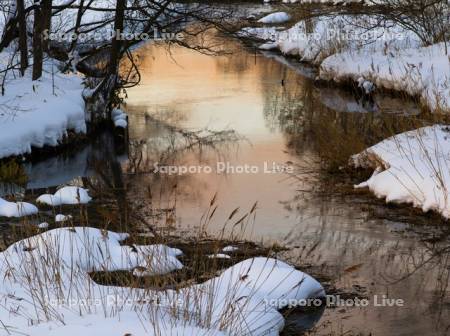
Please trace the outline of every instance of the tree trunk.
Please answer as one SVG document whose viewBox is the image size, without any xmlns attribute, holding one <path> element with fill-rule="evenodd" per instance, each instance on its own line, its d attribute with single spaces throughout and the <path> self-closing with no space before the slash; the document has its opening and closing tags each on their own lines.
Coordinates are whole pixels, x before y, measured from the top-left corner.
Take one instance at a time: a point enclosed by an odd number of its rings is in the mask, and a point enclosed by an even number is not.
<svg viewBox="0 0 450 336">
<path fill-rule="evenodd" d="M 42 27 L 43 31 L 47 31 L 48 35 L 49 34 L 51 33 L 51 29 L 52 7 L 52 0 L 43 0 L 41 1 L 42 13 Z M 43 39 L 42 44 L 43 51 L 48 52 L 49 48 L 49 39 Z"/>
<path fill-rule="evenodd" d="M 39 4 L 39 0 L 35 0 L 36 7 L 34 10 L 34 16 L 33 39 L 33 68 L 32 79 L 35 80 L 39 79 L 42 75 L 43 59 L 43 55 L 42 42 L 43 38 L 42 34 L 43 30 L 43 22 L 41 14 L 41 8 Z"/>
<path fill-rule="evenodd" d="M 114 29 L 115 34 L 112 41 L 110 57 L 109 72 L 110 75 L 114 76 L 117 74 L 118 70 L 119 61 L 121 52 L 122 42 L 117 33 L 123 33 L 124 23 L 124 17 L 126 4 L 126 0 L 117 0 L 116 5 L 116 14 L 115 18 Z"/>
<path fill-rule="evenodd" d="M 25 12 L 24 0 L 17 0 L 18 19 L 19 33 L 19 39 L 20 61 L 20 67 L 21 75 L 24 76 L 25 71 L 28 66 L 28 57 L 27 36 L 27 32 Z"/>
</svg>

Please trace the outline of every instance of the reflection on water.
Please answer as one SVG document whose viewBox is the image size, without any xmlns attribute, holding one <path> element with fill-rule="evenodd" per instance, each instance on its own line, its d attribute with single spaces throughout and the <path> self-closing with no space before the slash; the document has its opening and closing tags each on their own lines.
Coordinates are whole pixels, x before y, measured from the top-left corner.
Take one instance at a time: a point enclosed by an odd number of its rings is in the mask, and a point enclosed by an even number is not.
<svg viewBox="0 0 450 336">
<path fill-rule="evenodd" d="M 243 216 L 257 201 L 258 210 L 253 225 L 247 228 L 246 237 L 255 240 L 278 241 L 292 248 L 286 256 L 305 265 L 310 264 L 333 277 L 341 287 L 353 289 L 355 284 L 365 287 L 367 297 L 386 295 L 405 300 L 405 307 L 329 308 L 315 330 L 319 334 L 408 335 L 412 333 L 428 335 L 445 334 L 448 322 L 443 319 L 449 312 L 448 283 L 448 251 L 440 250 L 440 246 L 424 243 L 414 231 L 413 217 L 373 216 L 374 208 L 396 214 L 397 209 L 389 210 L 368 195 L 346 195 L 324 186 L 318 154 L 331 160 L 343 157 L 394 132 L 414 127 L 414 123 L 404 116 L 418 114 L 414 104 L 388 97 L 377 97 L 371 106 L 342 91 L 316 87 L 307 77 L 313 75 L 290 61 L 277 62 L 275 55 L 269 58 L 236 49 L 231 57 L 211 57 L 180 49 L 172 50 L 174 60 L 167 56 L 165 50 L 153 47 L 141 49 L 142 84 L 128 91 L 128 107 L 133 160 L 126 169 L 143 173 L 129 176 L 131 191 L 145 206 L 170 210 L 170 218 L 164 217 L 156 224 L 174 226 L 188 231 L 199 226 L 201 215 L 206 211 L 213 196 L 217 192 L 219 206 L 208 226 L 209 233 L 219 233 L 234 208 Z M 181 175 L 149 174 L 158 162 L 165 165 L 197 167 L 196 172 Z M 208 147 L 208 136 L 224 130 L 234 130 L 246 140 L 217 142 Z M 218 162 L 227 162 L 231 169 L 244 166 L 257 167 L 258 173 L 214 173 Z M 265 165 L 272 167 L 291 167 L 296 174 L 264 171 Z M 212 172 L 201 171 L 198 167 L 212 167 Z M 189 133 L 199 131 L 197 139 Z M 177 153 L 168 158 L 166 152 Z M 335 140 L 345 138 L 342 144 Z M 336 160 L 336 169 L 342 163 Z"/>
<path fill-rule="evenodd" d="M 0 196 L 15 194 L 33 190 L 51 188 L 76 181 L 84 177 L 89 177 L 95 175 L 94 162 L 105 158 L 105 153 L 106 149 L 112 150 L 114 147 L 114 139 L 112 134 L 108 132 L 103 132 L 93 139 L 88 143 L 77 150 L 71 150 L 67 152 L 41 160 L 30 162 L 25 162 L 20 166 L 26 176 L 25 184 L 20 186 L 13 183 L 0 183 Z M 125 153 L 121 155 L 117 154 L 116 158 L 120 163 L 128 159 Z"/>
</svg>

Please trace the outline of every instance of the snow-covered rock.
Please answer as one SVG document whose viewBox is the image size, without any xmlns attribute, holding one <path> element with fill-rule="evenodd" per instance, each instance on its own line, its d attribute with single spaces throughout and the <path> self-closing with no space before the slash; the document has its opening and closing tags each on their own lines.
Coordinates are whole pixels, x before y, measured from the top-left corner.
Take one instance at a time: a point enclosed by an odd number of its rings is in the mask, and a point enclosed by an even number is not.
<svg viewBox="0 0 450 336">
<path fill-rule="evenodd" d="M 70 215 L 57 214 L 55 217 L 55 222 L 63 222 L 68 221 L 73 218 L 72 217 L 71 215 Z"/>
<path fill-rule="evenodd" d="M 49 226 L 50 225 L 46 222 L 42 222 L 44 223 L 41 223 L 37 225 L 39 229 L 47 229 Z"/>
<path fill-rule="evenodd" d="M 358 87 L 362 89 L 363 90 L 365 94 L 369 94 L 376 90 L 376 86 L 372 82 L 367 80 L 362 77 L 361 77 L 357 79 Z"/>
<path fill-rule="evenodd" d="M 350 163 L 356 167 L 373 168 L 374 172 L 370 179 L 355 187 L 361 188 L 368 187 L 377 197 L 385 198 L 387 202 L 409 203 L 416 207 L 420 208 L 425 212 L 431 210 L 438 212 L 446 218 L 450 218 L 450 172 L 449 168 L 450 148 L 450 127 L 443 125 L 434 125 L 396 135 L 381 142 L 352 157 Z"/>
<path fill-rule="evenodd" d="M 74 186 L 67 186 L 58 190 L 54 195 L 48 194 L 44 194 L 38 197 L 36 200 L 39 203 L 46 204 L 52 206 L 58 206 L 64 204 L 74 205 L 75 204 L 85 204 L 89 203 L 92 199 L 88 194 L 87 190 L 83 188 Z"/>
<path fill-rule="evenodd" d="M 11 202 L 7 201 L 2 198 L 0 198 L 0 216 L 11 217 L 19 217 L 36 214 L 38 213 L 38 208 L 32 204 L 24 202 Z"/>
</svg>

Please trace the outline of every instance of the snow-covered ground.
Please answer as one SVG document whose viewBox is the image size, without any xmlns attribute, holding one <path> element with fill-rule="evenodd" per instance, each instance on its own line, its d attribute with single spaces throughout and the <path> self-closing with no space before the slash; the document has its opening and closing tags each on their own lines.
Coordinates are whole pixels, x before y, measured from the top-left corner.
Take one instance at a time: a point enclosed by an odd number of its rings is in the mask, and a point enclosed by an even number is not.
<svg viewBox="0 0 450 336">
<path fill-rule="evenodd" d="M 191 286 L 178 290 L 157 290 L 97 285 L 87 273 L 92 271 L 135 270 L 146 271 L 147 275 L 164 274 L 183 267 L 177 257 L 183 252 L 163 245 L 135 246 L 123 246 L 119 243 L 128 236 L 100 229 L 75 227 L 55 229 L 15 243 L 0 254 L 0 297 L 2 301 L 0 316 L 2 333 L 14 335 L 24 334 L 36 336 L 45 335 L 96 335 L 108 333 L 122 335 L 278 335 L 284 324 L 284 319 L 277 310 L 297 300 L 325 296 L 323 288 L 315 279 L 285 263 L 274 259 L 256 258 L 246 260 L 226 270 L 219 276 L 201 284 Z"/>
<path fill-rule="evenodd" d="M 27 71 L 24 77 L 8 76 L 5 85 L 4 95 L 0 95 L 0 158 L 30 153 L 32 147 L 56 146 L 64 137 L 69 129 L 79 133 L 86 133 L 86 127 L 84 105 L 82 93 L 84 87 L 80 76 L 73 74 L 60 74 L 55 63 L 54 66 L 49 60 L 45 65 L 42 78 L 36 81 L 31 81 L 31 68 Z M 0 58 L 9 56 L 3 53 Z"/>
<path fill-rule="evenodd" d="M 377 197 L 385 198 L 387 202 L 409 203 L 426 211 L 433 210 L 450 219 L 450 126 L 435 125 L 403 133 L 387 139 L 352 157 L 350 163 L 356 167 L 374 168 L 373 176 L 367 181 L 360 184 L 358 188 L 368 187 Z"/>
</svg>

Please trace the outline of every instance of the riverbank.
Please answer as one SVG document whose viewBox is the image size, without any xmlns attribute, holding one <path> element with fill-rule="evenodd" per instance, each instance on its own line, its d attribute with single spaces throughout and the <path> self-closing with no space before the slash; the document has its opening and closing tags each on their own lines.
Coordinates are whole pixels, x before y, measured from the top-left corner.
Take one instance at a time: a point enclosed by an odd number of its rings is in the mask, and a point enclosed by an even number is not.
<svg viewBox="0 0 450 336">
<path fill-rule="evenodd" d="M 242 38 L 249 38 L 254 40 L 260 50 L 277 50 L 284 56 L 294 58 L 300 62 L 314 66 L 317 71 L 316 80 L 332 82 L 338 85 L 351 85 L 360 90 L 361 94 L 369 96 L 380 90 L 401 92 L 410 97 L 417 97 L 424 108 L 436 113 L 450 113 L 450 65 L 448 59 L 448 48 L 444 42 L 425 47 L 414 33 L 394 23 L 389 27 L 377 26 L 377 18 L 370 15 L 331 14 L 300 21 L 289 28 L 266 25 L 245 28 L 238 34 Z"/>
<path fill-rule="evenodd" d="M 31 69 L 27 70 L 22 78 L 11 74 L 4 79 L 3 94 L 0 98 L 2 132 L 0 134 L 0 159 L 20 155 L 30 154 L 33 147 L 42 148 L 46 146 L 55 147 L 66 142 L 71 132 L 83 137 L 87 134 L 85 111 L 85 103 L 82 96 L 84 88 L 83 77 L 77 74 L 63 74 L 59 71 L 57 62 L 50 60 L 45 63 L 43 76 L 37 81 L 31 81 Z"/>
</svg>

